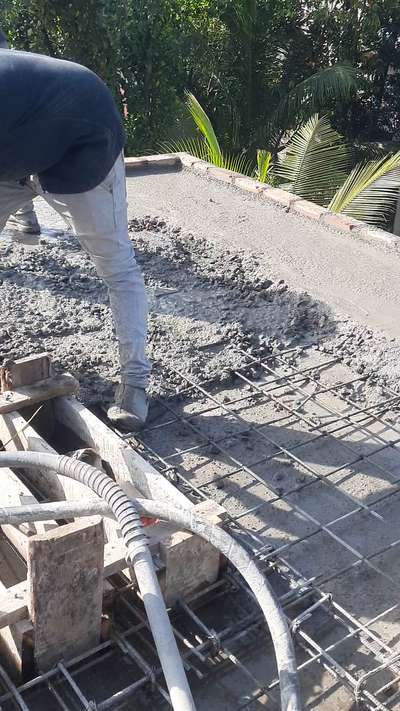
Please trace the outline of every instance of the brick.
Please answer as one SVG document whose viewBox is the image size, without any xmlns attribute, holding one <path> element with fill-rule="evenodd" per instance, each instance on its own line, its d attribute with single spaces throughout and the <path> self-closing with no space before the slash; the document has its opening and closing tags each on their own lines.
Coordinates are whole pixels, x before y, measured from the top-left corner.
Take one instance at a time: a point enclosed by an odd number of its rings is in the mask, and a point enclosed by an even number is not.
<svg viewBox="0 0 400 711">
<path fill-rule="evenodd" d="M 308 201 L 304 200 L 301 200 L 292 202 L 289 211 L 306 217 L 310 219 L 319 220 L 322 215 L 328 211 L 321 206 L 315 203 Z"/>
<path fill-rule="evenodd" d="M 267 199 L 277 203 L 288 208 L 292 205 L 293 202 L 301 200 L 298 196 L 278 188 L 271 188 L 263 193 Z"/>
<path fill-rule="evenodd" d="M 234 185 L 244 190 L 258 194 L 262 192 L 267 190 L 271 190 L 271 186 L 260 182 L 254 179 L 244 176 L 234 177 Z"/>
<path fill-rule="evenodd" d="M 207 171 L 208 174 L 220 181 L 226 182 L 232 184 L 236 174 L 230 171 L 220 167 L 212 165 L 210 165 Z"/>
<path fill-rule="evenodd" d="M 399 243 L 399 238 L 395 235 L 384 230 L 379 229 L 365 224 L 365 225 L 361 230 L 357 231 L 357 237 L 382 241 L 388 244 L 395 245 Z"/>
<path fill-rule="evenodd" d="M 193 156 L 188 153 L 182 152 L 178 154 L 178 155 L 182 165 L 185 167 L 187 167 L 191 168 L 193 165 L 195 163 L 199 160 Z"/>
<path fill-rule="evenodd" d="M 125 157 L 125 165 L 130 168 L 142 169 L 148 167 L 156 167 L 179 166 L 181 162 L 180 157 L 176 154 L 160 154 L 156 155 L 135 157 Z"/>
<path fill-rule="evenodd" d="M 341 214 L 331 213 L 328 211 L 320 220 L 325 224 L 335 228 L 341 231 L 348 231 L 350 232 L 358 229 L 364 227 L 365 223 L 360 221 Z"/>
<path fill-rule="evenodd" d="M 180 164 L 180 157 L 176 154 L 173 153 L 169 154 L 157 154 L 148 156 L 147 160 L 150 165 L 155 166 L 176 166 Z"/>
<path fill-rule="evenodd" d="M 211 164 L 205 161 L 201 160 L 197 160 L 192 166 L 193 170 L 196 172 L 204 173 L 208 173 L 208 171 L 211 166 Z"/>
<path fill-rule="evenodd" d="M 143 157 L 125 157 L 125 165 L 128 167 L 132 167 L 140 169 L 148 166 L 148 159 Z"/>
</svg>

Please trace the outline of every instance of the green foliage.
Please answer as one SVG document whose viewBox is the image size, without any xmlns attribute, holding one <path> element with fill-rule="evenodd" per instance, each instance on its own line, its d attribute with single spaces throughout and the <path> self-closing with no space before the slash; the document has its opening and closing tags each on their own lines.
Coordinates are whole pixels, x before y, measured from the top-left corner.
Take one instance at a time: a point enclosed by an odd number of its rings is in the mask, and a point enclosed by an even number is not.
<svg viewBox="0 0 400 711">
<path fill-rule="evenodd" d="M 115 60 L 115 36 L 109 24 L 107 14 L 109 2 L 106 0 L 35 0 L 3 0 L 0 10 L 0 22 L 7 34 L 12 45 L 16 48 L 47 54 L 76 61 L 87 66 L 100 75 L 118 96 L 118 77 Z"/>
<path fill-rule="evenodd" d="M 320 118 L 315 114 L 295 132 L 288 147 L 281 156 L 275 170 L 276 176 L 284 182 L 283 187 L 305 199 L 317 202 L 322 205 L 326 205 L 346 177 L 349 161 L 348 149 L 343 139 L 331 126 L 327 117 Z"/>
<path fill-rule="evenodd" d="M 257 168 L 255 176 L 257 180 L 263 183 L 270 183 L 272 178 L 271 174 L 272 170 L 272 154 L 268 151 L 264 149 L 257 149 Z"/>
<path fill-rule="evenodd" d="M 201 133 L 207 145 L 210 157 L 214 159 L 221 155 L 221 151 L 218 140 L 211 122 L 208 116 L 196 98 L 192 93 L 188 92 L 186 94 L 187 106 L 190 114 L 195 124 Z"/>
<path fill-rule="evenodd" d="M 274 155 L 280 151 L 282 141 L 316 112 L 329 116 L 334 127 L 349 140 L 364 144 L 400 137 L 400 54 L 398 50 L 400 7 L 398 0 L 344 0 L 338 3 L 327 0 L 191 0 L 0 0 L 0 22 L 15 47 L 75 60 L 88 66 L 102 76 L 112 89 L 117 100 L 124 109 L 129 152 L 148 152 L 162 141 L 188 135 L 184 99 L 186 89 L 198 98 L 226 151 L 235 155 L 264 146 Z"/>
<path fill-rule="evenodd" d="M 326 116 L 320 119 L 316 115 L 300 128 L 294 135 L 274 171 L 277 179 L 287 181 L 280 186 L 299 196 L 326 206 L 333 212 L 342 213 L 371 224 L 385 226 L 395 211 L 400 189 L 400 152 L 371 161 L 357 164 L 346 178 L 349 160 L 348 148 L 342 137 L 333 130 Z"/>
<path fill-rule="evenodd" d="M 373 224 L 384 225 L 395 210 L 400 188 L 400 151 L 392 156 L 358 165 L 353 169 L 330 203 L 328 208 L 333 212 L 341 212 L 351 217 Z"/>
<path fill-rule="evenodd" d="M 355 94 L 360 82 L 357 70 L 349 64 L 335 64 L 335 65 L 323 68 L 314 74 L 295 85 L 281 101 L 274 116 L 274 122 L 279 125 L 293 124 L 293 120 L 304 119 L 326 107 L 332 102 L 348 102 Z"/>
<path fill-rule="evenodd" d="M 220 146 L 212 124 L 208 116 L 194 95 L 186 91 L 186 105 L 189 113 L 194 123 L 201 135 L 193 138 L 186 138 L 176 141 L 168 141 L 161 144 L 162 151 L 171 152 L 186 152 L 202 160 L 212 163 L 213 165 L 246 175 L 252 175 L 254 172 L 254 168 L 251 162 L 244 153 L 236 155 L 232 153 L 222 151 Z"/>
</svg>

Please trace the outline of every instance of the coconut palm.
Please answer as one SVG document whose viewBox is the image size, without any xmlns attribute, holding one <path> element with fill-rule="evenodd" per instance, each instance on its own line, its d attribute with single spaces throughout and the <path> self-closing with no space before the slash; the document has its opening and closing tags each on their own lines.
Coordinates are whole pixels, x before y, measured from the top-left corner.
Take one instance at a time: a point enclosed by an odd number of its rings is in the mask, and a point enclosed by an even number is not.
<svg viewBox="0 0 400 711">
<path fill-rule="evenodd" d="M 374 160 L 358 163 L 351 171 L 351 153 L 343 137 L 333 129 L 327 116 L 313 115 L 292 134 L 285 148 L 273 162 L 271 152 L 264 149 L 257 150 L 257 161 L 252 161 L 245 152 L 235 155 L 223 153 L 209 117 L 193 94 L 187 93 L 187 105 L 194 122 L 200 133 L 197 137 L 164 144 L 164 150 L 177 152 L 184 151 L 221 167 L 255 177 L 260 181 L 275 184 L 303 198 L 327 207 L 333 212 L 342 213 L 375 225 L 385 225 L 395 211 L 400 188 L 400 152 Z"/>
<path fill-rule="evenodd" d="M 206 160 L 214 165 L 247 175 L 253 175 L 256 170 L 253 163 L 244 152 L 237 154 L 226 152 L 222 150 L 209 117 L 194 95 L 190 92 L 186 92 L 186 105 L 195 125 L 199 131 L 199 135 L 193 138 L 184 138 L 177 141 L 168 141 L 163 143 L 161 147 L 167 152 L 187 152 L 196 157 L 202 160 Z"/>
<path fill-rule="evenodd" d="M 281 156 L 274 170 L 281 187 L 299 196 L 325 206 L 332 212 L 342 213 L 354 218 L 376 225 L 384 225 L 395 211 L 400 185 L 400 152 L 374 160 L 359 163 L 349 172 L 350 153 L 344 139 L 332 128 L 327 118 L 314 115 L 294 134 L 287 148 Z"/>
<path fill-rule="evenodd" d="M 316 113 L 293 134 L 285 150 L 279 154 L 274 169 L 274 173 L 281 187 L 305 199 L 317 202 L 322 205 L 327 206 L 337 190 L 343 183 L 347 177 L 350 166 L 350 159 L 348 147 L 342 137 L 331 126 L 327 117 L 319 118 Z"/>
</svg>

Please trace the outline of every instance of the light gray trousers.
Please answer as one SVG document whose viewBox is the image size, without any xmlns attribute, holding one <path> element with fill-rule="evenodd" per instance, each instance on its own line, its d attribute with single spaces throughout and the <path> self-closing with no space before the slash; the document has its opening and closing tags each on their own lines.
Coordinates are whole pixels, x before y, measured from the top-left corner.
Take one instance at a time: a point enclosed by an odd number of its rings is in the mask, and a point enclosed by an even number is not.
<svg viewBox="0 0 400 711">
<path fill-rule="evenodd" d="M 107 285 L 118 340 L 122 381 L 137 387 L 147 387 L 151 367 L 146 356 L 147 322 L 148 309 L 146 293 L 141 272 L 136 262 L 134 251 L 128 235 L 127 205 L 124 160 L 121 154 L 103 182 L 91 191 L 68 195 L 51 194 L 43 191 L 37 178 L 30 179 L 23 185 L 15 181 L 0 182 L 0 232 L 12 213 L 25 205 L 37 195 L 41 195 L 50 206 L 63 217 L 67 225 L 77 237 L 82 247 L 90 256 L 94 262 L 97 272 Z"/>
</svg>

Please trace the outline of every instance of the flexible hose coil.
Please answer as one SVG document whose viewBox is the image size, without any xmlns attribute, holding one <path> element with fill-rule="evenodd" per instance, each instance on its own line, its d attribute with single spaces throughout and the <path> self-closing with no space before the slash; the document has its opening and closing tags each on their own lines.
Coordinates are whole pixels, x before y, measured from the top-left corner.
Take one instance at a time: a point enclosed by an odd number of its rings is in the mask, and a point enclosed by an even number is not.
<svg viewBox="0 0 400 711">
<path fill-rule="evenodd" d="M 57 473 L 85 484 L 108 504 L 119 524 L 127 550 L 127 561 L 133 568 L 149 621 L 150 626 L 170 695 L 172 705 L 175 711 L 195 711 L 195 706 L 161 592 L 139 513 L 132 500 L 128 498 L 121 488 L 108 475 L 89 464 L 67 456 L 44 453 L 27 452 L 4 453 L 0 452 L 0 466 L 15 466 L 41 469 L 53 475 Z"/>
<path fill-rule="evenodd" d="M 140 513 L 120 487 L 109 476 L 87 463 L 60 454 L 57 458 L 57 472 L 61 475 L 74 479 L 86 485 L 108 504 L 114 515 L 120 525 L 122 536 L 127 547 L 127 562 L 134 566 L 136 556 L 145 546 L 147 550 L 147 539 L 140 518 Z"/>
<path fill-rule="evenodd" d="M 284 613 L 266 579 L 248 553 L 225 531 L 216 526 L 212 526 L 196 514 L 193 509 L 180 509 L 167 503 L 141 499 L 131 500 L 124 493 L 108 476 L 93 467 L 78 460 L 51 454 L 39 454 L 28 452 L 0 453 L 0 466 L 9 466 L 40 467 L 51 473 L 58 473 L 84 483 L 101 496 L 108 504 L 123 529 L 129 543 L 128 554 L 136 564 L 135 573 L 140 567 L 142 549 L 149 553 L 140 520 L 141 513 L 171 521 L 201 536 L 224 554 L 240 572 L 253 592 L 263 612 L 269 628 L 274 646 L 280 680 L 281 704 L 282 711 L 301 711 L 302 706 L 300 696 L 294 647 Z M 51 514 L 45 514 L 50 518 L 71 515 L 88 515 L 92 513 L 110 514 L 101 502 L 90 502 L 83 504 L 67 502 L 57 502 L 51 505 L 28 506 L 22 507 L 26 512 L 25 520 L 43 519 L 43 512 L 39 514 L 39 507 L 46 508 Z M 7 509 L 0 509 L 0 524 L 7 520 Z M 15 509 L 9 509 L 10 514 L 18 517 Z M 132 508 L 134 512 L 134 520 L 132 520 Z"/>
</svg>

